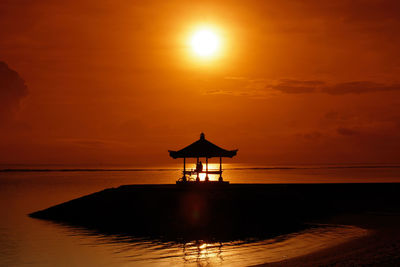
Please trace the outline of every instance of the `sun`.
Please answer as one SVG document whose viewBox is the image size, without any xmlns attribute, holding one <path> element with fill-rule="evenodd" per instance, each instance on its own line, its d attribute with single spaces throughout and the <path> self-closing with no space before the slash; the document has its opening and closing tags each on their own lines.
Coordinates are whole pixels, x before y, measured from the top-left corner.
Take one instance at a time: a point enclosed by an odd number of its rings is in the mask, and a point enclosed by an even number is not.
<svg viewBox="0 0 400 267">
<path fill-rule="evenodd" d="M 192 36 L 190 42 L 191 47 L 196 55 L 197 55 L 204 58 L 208 58 L 216 55 L 217 53 L 220 48 L 220 39 L 218 35 L 213 31 L 210 29 L 203 29 L 196 31 Z"/>
</svg>

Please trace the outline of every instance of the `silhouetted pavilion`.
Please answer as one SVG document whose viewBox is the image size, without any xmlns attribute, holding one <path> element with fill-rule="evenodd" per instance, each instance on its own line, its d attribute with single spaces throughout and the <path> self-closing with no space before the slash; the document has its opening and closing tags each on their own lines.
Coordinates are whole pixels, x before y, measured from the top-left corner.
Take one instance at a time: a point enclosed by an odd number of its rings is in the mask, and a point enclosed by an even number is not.
<svg viewBox="0 0 400 267">
<path fill-rule="evenodd" d="M 200 181 L 199 177 L 199 173 L 206 173 L 205 181 L 209 181 L 208 174 L 219 174 L 219 181 L 223 183 L 222 172 L 222 157 L 227 157 L 231 158 L 237 154 L 238 149 L 234 150 L 226 150 L 217 146 L 209 141 L 205 139 L 204 133 L 200 133 L 200 139 L 186 147 L 180 150 L 176 151 L 169 150 L 170 156 L 175 159 L 179 158 L 183 158 L 183 176 L 181 180 L 184 182 L 187 182 L 186 175 L 190 175 L 195 174 L 197 175 L 196 181 Z M 197 165 L 199 162 L 199 158 L 203 158 L 201 157 L 206 158 L 206 170 L 204 171 L 193 170 L 187 171 L 186 168 L 186 158 L 197 158 Z M 208 170 L 208 158 L 219 157 L 220 159 L 220 166 L 219 170 Z"/>
</svg>

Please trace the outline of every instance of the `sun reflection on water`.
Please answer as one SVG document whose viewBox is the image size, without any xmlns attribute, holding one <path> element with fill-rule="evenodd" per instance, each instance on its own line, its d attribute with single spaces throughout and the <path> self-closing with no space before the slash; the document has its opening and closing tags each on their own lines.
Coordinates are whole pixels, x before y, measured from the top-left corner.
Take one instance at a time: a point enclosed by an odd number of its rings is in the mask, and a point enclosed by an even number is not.
<svg viewBox="0 0 400 267">
<path fill-rule="evenodd" d="M 196 262 L 198 264 L 207 263 L 208 266 L 211 263 L 215 264 L 217 263 L 222 264 L 223 260 L 222 253 L 222 247 L 223 247 L 222 243 L 208 243 L 201 241 L 197 241 L 195 242 L 191 242 L 183 244 L 183 259 L 185 263 L 192 263 Z"/>
<path fill-rule="evenodd" d="M 125 262 L 134 266 L 177 266 L 181 265 L 190 266 L 245 266 L 280 261 L 286 259 L 303 255 L 341 243 L 368 234 L 367 230 L 352 226 L 334 225 L 320 225 L 300 232 L 278 236 L 274 238 L 263 240 L 254 239 L 225 242 L 208 242 L 201 240 L 182 243 L 174 241 L 148 240 L 142 238 L 124 237 L 96 236 L 92 245 L 111 246 L 114 254 Z"/>
</svg>

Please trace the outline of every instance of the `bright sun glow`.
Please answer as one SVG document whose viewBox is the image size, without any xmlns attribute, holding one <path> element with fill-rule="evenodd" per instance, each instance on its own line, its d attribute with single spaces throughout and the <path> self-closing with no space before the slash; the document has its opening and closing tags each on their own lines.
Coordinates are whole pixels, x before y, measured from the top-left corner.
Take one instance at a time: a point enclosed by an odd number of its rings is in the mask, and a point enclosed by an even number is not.
<svg viewBox="0 0 400 267">
<path fill-rule="evenodd" d="M 219 37 L 216 33 L 211 30 L 207 29 L 203 29 L 194 33 L 194 34 L 191 39 L 190 43 L 193 50 L 198 56 L 205 57 L 209 57 L 214 56 L 219 49 L 220 47 L 220 41 Z"/>
</svg>

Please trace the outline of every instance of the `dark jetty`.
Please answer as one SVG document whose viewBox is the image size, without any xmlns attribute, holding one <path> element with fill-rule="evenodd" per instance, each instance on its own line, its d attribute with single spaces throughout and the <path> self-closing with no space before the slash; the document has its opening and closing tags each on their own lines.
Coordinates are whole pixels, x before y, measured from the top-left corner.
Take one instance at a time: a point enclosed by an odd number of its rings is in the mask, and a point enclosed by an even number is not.
<svg viewBox="0 0 400 267">
<path fill-rule="evenodd" d="M 308 222 L 324 217 L 346 212 L 385 211 L 398 210 L 400 184 L 242 184 L 194 183 L 185 185 L 127 185 L 105 190 L 73 200 L 30 214 L 34 218 L 44 219 L 72 226 L 82 227 L 106 234 L 120 234 L 141 237 L 153 237 L 176 240 L 191 240 L 196 239 L 225 241 L 249 238 L 264 238 L 301 229 Z"/>
<path fill-rule="evenodd" d="M 264 238 L 301 229 L 310 221 L 340 213 L 348 213 L 371 211 L 387 211 L 398 210 L 400 184 L 231 184 L 227 185 L 200 183 L 183 185 L 127 185 L 105 190 L 73 200 L 30 214 L 31 217 L 49 220 L 73 226 L 81 227 L 105 234 L 120 234 L 138 237 L 152 237 L 176 240 L 191 240 L 196 239 L 225 241 L 249 238 Z"/>
</svg>

